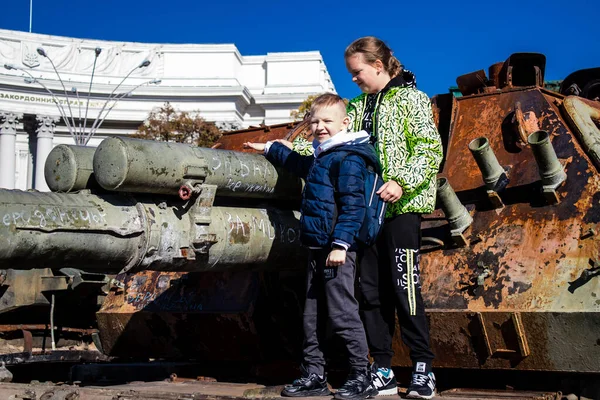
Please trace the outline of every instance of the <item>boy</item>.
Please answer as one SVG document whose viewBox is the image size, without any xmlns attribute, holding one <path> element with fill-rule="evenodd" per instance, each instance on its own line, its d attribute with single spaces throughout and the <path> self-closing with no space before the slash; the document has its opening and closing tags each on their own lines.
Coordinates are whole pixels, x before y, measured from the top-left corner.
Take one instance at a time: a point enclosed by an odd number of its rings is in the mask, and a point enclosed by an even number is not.
<svg viewBox="0 0 600 400">
<path fill-rule="evenodd" d="M 323 349 L 326 327 L 323 320 L 332 325 L 333 331 L 343 339 L 348 353 L 351 371 L 347 381 L 335 394 L 336 399 L 364 399 L 378 394 L 372 383 L 368 367 L 368 351 L 365 334 L 354 293 L 356 248 L 355 238 L 362 224 L 365 214 L 364 180 L 367 173 L 367 163 L 379 171 L 377 157 L 366 132 L 347 133 L 349 122 L 343 100 L 336 94 L 325 94 L 315 98 L 310 111 L 310 125 L 315 147 L 314 155 L 303 156 L 291 150 L 281 141 L 262 143 L 244 143 L 246 147 L 264 151 L 267 159 L 304 178 L 306 183 L 302 198 L 300 227 L 302 244 L 310 249 L 305 307 L 303 317 L 304 334 L 302 376 L 282 391 L 282 396 L 293 397 L 324 396 L 332 395 L 327 386 Z"/>
</svg>

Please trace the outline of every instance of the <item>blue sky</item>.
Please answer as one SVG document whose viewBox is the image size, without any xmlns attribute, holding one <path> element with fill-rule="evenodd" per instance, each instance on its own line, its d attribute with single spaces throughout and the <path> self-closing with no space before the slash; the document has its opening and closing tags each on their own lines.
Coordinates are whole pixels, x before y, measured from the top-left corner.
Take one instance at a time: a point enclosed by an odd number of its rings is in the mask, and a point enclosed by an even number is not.
<svg viewBox="0 0 600 400">
<path fill-rule="evenodd" d="M 488 67 L 495 62 L 504 61 L 513 52 L 541 52 L 547 56 L 546 79 L 562 79 L 575 70 L 600 66 L 600 36 L 598 32 L 600 0 L 499 1 L 495 2 L 469 1 L 346 1 L 342 2 L 323 0 L 312 2 L 229 0 L 194 1 L 120 0 L 33 0 L 33 32 L 37 33 L 106 40 L 160 43 L 234 43 L 243 55 L 258 55 L 275 52 L 320 50 L 339 94 L 349 99 L 361 93 L 351 81 L 343 60 L 344 49 L 351 41 L 361 36 L 374 35 L 384 39 L 404 65 L 416 73 L 420 89 L 430 95 L 445 93 L 459 75 Z M 29 31 L 29 0 L 3 0 L 0 9 L 0 28 Z"/>
</svg>

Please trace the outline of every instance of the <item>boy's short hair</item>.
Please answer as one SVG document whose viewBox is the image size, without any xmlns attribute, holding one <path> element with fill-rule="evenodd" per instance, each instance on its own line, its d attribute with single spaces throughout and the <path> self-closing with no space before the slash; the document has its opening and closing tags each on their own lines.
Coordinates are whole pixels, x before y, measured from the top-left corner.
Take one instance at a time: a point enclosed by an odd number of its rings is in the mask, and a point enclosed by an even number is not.
<svg viewBox="0 0 600 400">
<path fill-rule="evenodd" d="M 338 106 L 341 111 L 342 111 L 343 115 L 346 115 L 346 105 L 343 99 L 339 95 L 332 93 L 324 93 L 315 98 L 312 103 L 310 110 L 310 114 L 313 114 L 315 111 L 325 107 L 329 107 Z"/>
</svg>

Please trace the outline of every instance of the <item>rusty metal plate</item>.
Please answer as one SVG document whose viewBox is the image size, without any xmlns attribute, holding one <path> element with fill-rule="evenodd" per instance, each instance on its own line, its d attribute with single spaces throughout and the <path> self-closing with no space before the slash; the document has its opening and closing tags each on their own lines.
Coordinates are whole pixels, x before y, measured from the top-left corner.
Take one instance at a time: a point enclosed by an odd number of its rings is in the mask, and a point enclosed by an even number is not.
<svg viewBox="0 0 600 400">
<path fill-rule="evenodd" d="M 448 367 L 533 369 L 569 371 L 600 371 L 600 275 L 597 232 L 600 219 L 600 179 L 596 169 L 574 135 L 571 127 L 558 110 L 564 97 L 539 88 L 521 88 L 454 98 L 445 165 L 441 175 L 446 177 L 474 220 L 463 235 L 467 242 L 457 244 L 451 240 L 448 225 L 440 209 L 423 219 L 423 235 L 428 242 L 421 260 L 423 293 L 431 322 L 432 345 L 436 354 L 435 365 Z M 568 179 L 556 189 L 557 204 L 550 204 L 544 195 L 538 167 L 529 145 L 523 143 L 522 136 L 540 128 L 548 132 L 559 162 L 564 168 Z M 504 191 L 497 192 L 495 204 L 487 192 L 479 169 L 467 146 L 473 139 L 486 137 L 500 164 L 507 172 L 510 182 Z M 397 339 L 395 364 L 410 365 L 406 350 Z"/>
<path fill-rule="evenodd" d="M 259 142 L 263 143 L 269 141 L 277 139 L 284 139 L 292 141 L 299 136 L 306 138 L 311 135 L 309 128 L 308 120 L 268 126 L 255 127 L 243 130 L 228 132 L 223 135 L 215 144 L 214 148 L 224 149 L 247 152 L 254 152 L 254 150 L 244 148 L 242 143 L 249 142 Z"/>
<path fill-rule="evenodd" d="M 299 353 L 302 334 L 301 326 L 304 285 L 303 272 L 284 272 L 184 273 L 162 273 L 148 272 L 125 276 L 124 288 L 112 290 L 97 315 L 102 344 L 106 354 L 135 357 L 157 357 L 211 360 L 293 360 Z"/>
</svg>

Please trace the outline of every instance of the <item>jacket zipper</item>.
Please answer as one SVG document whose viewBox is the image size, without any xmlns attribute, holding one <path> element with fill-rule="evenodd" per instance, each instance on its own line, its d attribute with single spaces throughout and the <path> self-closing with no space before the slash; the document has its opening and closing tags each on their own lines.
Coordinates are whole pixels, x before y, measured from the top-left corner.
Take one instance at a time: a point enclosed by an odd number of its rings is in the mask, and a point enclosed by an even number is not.
<svg viewBox="0 0 600 400">
<path fill-rule="evenodd" d="M 380 103 L 380 99 L 382 94 L 381 90 L 377 96 L 375 103 L 375 106 L 373 112 L 373 130 L 372 135 L 375 136 L 377 135 L 377 131 L 376 118 L 377 113 Z M 359 131 L 361 127 L 363 119 L 364 113 L 366 110 L 366 106 L 368 95 L 367 93 L 364 97 L 363 101 L 363 105 L 360 119 L 356 118 L 355 131 Z"/>
<path fill-rule="evenodd" d="M 382 94 L 382 92 L 379 92 L 375 102 L 375 106 L 373 112 L 373 134 L 376 138 L 377 136 L 377 128 L 376 119 L 377 113 L 380 103 L 380 98 Z"/>
</svg>

